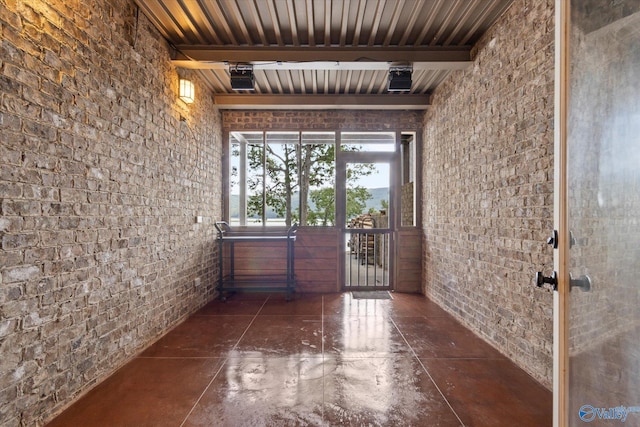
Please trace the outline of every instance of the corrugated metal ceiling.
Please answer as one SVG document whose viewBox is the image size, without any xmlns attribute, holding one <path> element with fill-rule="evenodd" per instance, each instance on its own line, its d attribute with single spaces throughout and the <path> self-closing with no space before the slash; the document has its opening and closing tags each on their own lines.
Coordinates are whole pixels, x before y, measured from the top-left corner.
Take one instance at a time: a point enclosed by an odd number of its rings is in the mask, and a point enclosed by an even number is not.
<svg viewBox="0 0 640 427">
<path fill-rule="evenodd" d="M 428 95 L 453 70 L 469 66 L 471 47 L 506 9 L 513 0 L 136 0 L 141 9 L 169 42 L 176 47 L 175 64 L 180 67 L 196 69 L 202 75 L 218 104 L 223 108 L 424 108 L 428 103 Z M 255 76 L 255 92 L 239 94 L 231 89 L 228 69 L 238 64 L 252 64 Z M 394 65 L 411 66 L 413 71 L 411 90 L 400 94 L 387 92 L 389 67 Z"/>
</svg>

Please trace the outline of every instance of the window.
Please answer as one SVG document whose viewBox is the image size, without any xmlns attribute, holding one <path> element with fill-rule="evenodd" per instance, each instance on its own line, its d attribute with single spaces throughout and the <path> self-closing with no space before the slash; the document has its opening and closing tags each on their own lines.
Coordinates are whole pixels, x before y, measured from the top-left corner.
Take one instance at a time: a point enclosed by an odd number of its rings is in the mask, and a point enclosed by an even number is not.
<svg viewBox="0 0 640 427">
<path fill-rule="evenodd" d="M 341 151 L 383 152 L 395 152 L 396 150 L 395 132 L 343 132 L 341 135 Z"/>
<path fill-rule="evenodd" d="M 229 220 L 234 225 L 290 225 L 296 222 L 302 225 L 334 225 L 335 217 L 335 132 L 230 132 L 230 157 Z"/>
</svg>

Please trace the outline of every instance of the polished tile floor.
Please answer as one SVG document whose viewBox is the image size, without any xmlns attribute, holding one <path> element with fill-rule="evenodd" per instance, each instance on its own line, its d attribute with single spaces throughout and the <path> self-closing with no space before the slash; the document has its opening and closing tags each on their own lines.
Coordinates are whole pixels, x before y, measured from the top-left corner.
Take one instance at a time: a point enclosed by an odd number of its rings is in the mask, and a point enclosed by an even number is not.
<svg viewBox="0 0 640 427">
<path fill-rule="evenodd" d="M 282 295 L 251 294 L 234 296 L 225 302 L 211 302 L 79 400 L 48 425 L 53 426 L 435 426 L 545 427 L 551 425 L 552 395 L 507 359 L 458 323 L 435 304 L 420 295 L 393 294 L 393 300 L 354 299 L 350 293 L 318 295 L 297 295 L 294 301 L 286 302 Z"/>
</svg>

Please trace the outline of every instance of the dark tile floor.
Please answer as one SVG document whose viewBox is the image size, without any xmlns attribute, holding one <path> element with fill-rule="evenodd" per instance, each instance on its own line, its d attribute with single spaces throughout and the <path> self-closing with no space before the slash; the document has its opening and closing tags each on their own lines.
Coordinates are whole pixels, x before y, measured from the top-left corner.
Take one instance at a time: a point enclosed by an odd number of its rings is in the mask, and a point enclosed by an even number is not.
<svg viewBox="0 0 640 427">
<path fill-rule="evenodd" d="M 297 295 L 294 301 L 286 302 L 282 295 L 251 294 L 234 296 L 226 302 L 212 301 L 58 416 L 49 426 L 428 426 L 497 426 L 542 427 L 551 425 L 552 397 L 550 393 L 490 346 L 483 342 L 428 299 L 417 295 L 393 294 L 393 300 L 353 299 L 350 293 L 322 295 Z"/>
</svg>

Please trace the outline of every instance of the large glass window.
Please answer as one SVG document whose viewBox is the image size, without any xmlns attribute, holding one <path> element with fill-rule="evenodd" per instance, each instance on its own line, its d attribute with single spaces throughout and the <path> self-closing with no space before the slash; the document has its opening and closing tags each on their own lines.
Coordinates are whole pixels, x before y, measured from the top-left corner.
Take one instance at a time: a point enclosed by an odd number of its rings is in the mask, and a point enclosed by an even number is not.
<svg viewBox="0 0 640 427">
<path fill-rule="evenodd" d="M 300 224 L 305 225 L 331 226 L 335 224 L 335 132 L 303 132 L 301 136 L 301 161 L 300 174 L 301 178 L 300 201 Z"/>
<path fill-rule="evenodd" d="M 303 225 L 334 225 L 335 215 L 335 132 L 230 132 L 230 164 L 229 219 L 232 225 L 289 225 L 296 223 Z"/>
</svg>

